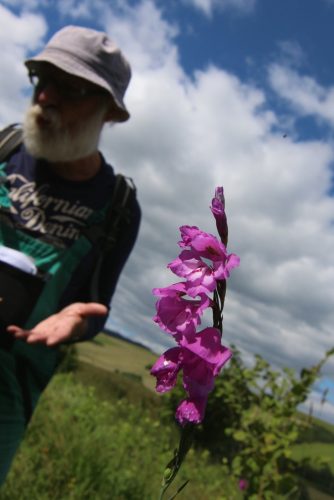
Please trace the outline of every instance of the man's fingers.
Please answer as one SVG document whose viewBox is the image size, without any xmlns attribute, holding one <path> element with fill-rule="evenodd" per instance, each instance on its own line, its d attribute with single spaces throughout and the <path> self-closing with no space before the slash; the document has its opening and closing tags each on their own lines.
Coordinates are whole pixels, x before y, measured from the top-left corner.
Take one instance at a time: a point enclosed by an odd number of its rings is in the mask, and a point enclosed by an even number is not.
<svg viewBox="0 0 334 500">
<path fill-rule="evenodd" d="M 80 303 L 76 304 L 78 308 L 77 311 L 80 316 L 84 317 L 96 315 L 99 316 L 103 316 L 107 315 L 108 311 L 108 309 L 105 305 L 98 303 L 90 302 L 92 303 Z"/>
<path fill-rule="evenodd" d="M 31 331 L 25 330 L 23 330 L 23 329 L 19 327 L 14 325 L 11 325 L 7 327 L 7 331 L 15 336 L 15 338 L 24 338 L 28 336 L 30 332 Z"/>
<path fill-rule="evenodd" d="M 36 332 L 32 330 L 25 330 L 14 325 L 10 325 L 7 329 L 7 331 L 13 335 L 16 339 L 21 339 L 25 340 L 29 343 L 43 342 L 45 337 L 46 336 L 38 332 Z"/>
</svg>

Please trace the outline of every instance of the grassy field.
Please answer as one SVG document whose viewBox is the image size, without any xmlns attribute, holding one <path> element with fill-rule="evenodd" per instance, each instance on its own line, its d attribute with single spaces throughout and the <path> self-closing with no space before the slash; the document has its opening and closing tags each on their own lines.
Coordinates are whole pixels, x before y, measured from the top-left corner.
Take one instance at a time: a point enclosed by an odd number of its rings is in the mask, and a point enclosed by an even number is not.
<svg viewBox="0 0 334 500">
<path fill-rule="evenodd" d="M 100 334 L 91 342 L 86 342 L 78 344 L 79 361 L 92 365 L 109 372 L 118 372 L 131 375 L 140 378 L 144 386 L 154 391 L 155 380 L 149 373 L 147 366 L 152 366 L 155 361 L 157 356 L 146 349 L 121 339 L 104 334 Z"/>
<path fill-rule="evenodd" d="M 43 395 L 28 430 L 27 435 L 15 460 L 4 489 L 0 493 L 0 500 L 156 500 L 162 473 L 178 440 L 178 431 L 170 414 L 166 412 L 166 396 L 157 394 L 154 390 L 154 379 L 149 374 L 149 369 L 157 357 L 146 349 L 121 339 L 100 333 L 94 341 L 79 344 L 68 349 L 62 366 Z M 190 478 L 190 482 L 179 497 L 185 500 L 240 500 L 242 495 L 237 486 L 239 482 L 223 469 L 220 459 L 213 459 L 208 450 L 193 446 L 180 470 L 174 490 Z M 333 500 L 334 485 L 333 462 L 334 426 L 315 420 L 300 436 L 299 443 L 292 450 L 296 459 L 301 460 L 306 456 L 327 458 L 331 468 L 308 469 L 300 467 L 298 474 L 307 494 L 296 497 L 291 496 L 283 498 L 310 500 Z"/>
<path fill-rule="evenodd" d="M 306 456 L 318 456 L 327 461 L 330 469 L 334 476 L 334 443 L 312 442 L 314 443 L 306 443 L 295 445 L 293 451 L 293 455 L 295 459 L 299 460 Z"/>
<path fill-rule="evenodd" d="M 80 364 L 76 376 L 80 381 L 86 384 L 93 384 L 101 397 L 108 399 L 112 397 L 127 398 L 139 405 L 145 404 L 159 413 L 158 396 L 154 391 L 155 380 L 149 373 L 149 368 L 155 361 L 157 356 L 146 349 L 121 339 L 104 334 L 100 334 L 91 342 L 82 343 L 77 346 Z M 308 456 L 319 457 L 327 461 L 330 472 L 334 475 L 334 426 L 314 418 L 312 427 L 302 436 L 302 442 L 293 447 L 293 457 L 298 461 Z M 310 483 L 309 492 L 310 498 L 314 500 L 327 500 L 333 497 L 319 491 Z M 128 383 L 124 381 L 124 374 L 128 380 Z"/>
</svg>

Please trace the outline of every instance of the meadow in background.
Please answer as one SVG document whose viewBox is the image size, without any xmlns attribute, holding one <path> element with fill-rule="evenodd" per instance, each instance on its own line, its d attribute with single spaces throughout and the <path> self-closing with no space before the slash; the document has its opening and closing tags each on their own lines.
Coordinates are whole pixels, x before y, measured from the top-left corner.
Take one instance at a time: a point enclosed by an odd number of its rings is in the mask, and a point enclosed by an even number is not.
<svg viewBox="0 0 334 500">
<path fill-rule="evenodd" d="M 177 445 L 179 431 L 171 417 L 179 400 L 178 389 L 170 396 L 160 397 L 153 392 L 153 380 L 148 374 L 156 356 L 142 347 L 101 333 L 94 341 L 81 344 L 67 353 L 60 372 L 48 388 L 29 428 L 28 434 L 0 496 L 1 500 L 55 499 L 68 500 L 155 500 L 158 496 L 162 472 L 173 448 Z M 234 360 L 217 380 L 216 388 L 209 399 L 206 418 L 196 432 L 194 444 L 181 468 L 174 489 L 188 478 L 190 482 L 179 495 L 180 499 L 238 500 L 244 498 L 284 498 L 270 489 L 265 495 L 251 493 L 251 488 L 257 489 L 263 478 L 277 487 L 284 476 L 288 489 L 295 481 L 297 489 L 290 498 L 299 499 L 325 500 L 332 498 L 334 493 L 333 426 L 308 417 L 295 411 L 284 399 L 288 386 L 280 385 L 282 391 L 281 398 L 263 398 L 263 382 L 274 386 L 279 381 L 266 362 L 259 357 L 253 369 L 244 367 L 235 353 Z M 246 478 L 247 489 L 240 489 L 239 467 L 248 463 L 251 472 Z M 302 396 L 302 384 L 295 383 L 294 388 L 295 398 Z M 305 377 L 312 377 L 312 370 L 305 370 Z M 294 471 L 290 466 L 290 459 L 296 462 Z M 258 385 L 255 381 L 255 374 L 262 379 Z M 276 445 L 278 461 L 272 450 Z"/>
</svg>

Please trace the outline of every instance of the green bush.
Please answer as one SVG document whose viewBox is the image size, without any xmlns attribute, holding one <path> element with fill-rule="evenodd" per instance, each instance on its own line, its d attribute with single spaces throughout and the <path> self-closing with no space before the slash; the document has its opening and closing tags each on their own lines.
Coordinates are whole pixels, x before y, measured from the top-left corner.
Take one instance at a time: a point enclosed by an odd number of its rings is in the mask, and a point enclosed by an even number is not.
<svg viewBox="0 0 334 500">
<path fill-rule="evenodd" d="M 175 405 L 185 396 L 181 386 L 160 398 L 148 390 L 138 381 L 120 373 L 105 372 L 81 362 L 74 373 L 58 373 L 43 396 L 31 423 L 23 444 L 0 495 L 1 500 L 138 500 L 158 500 L 162 474 L 177 445 L 179 429 L 174 420 Z M 267 362 L 258 356 L 254 367 L 246 368 L 236 351 L 233 360 L 217 381 L 216 386 L 209 399 L 206 417 L 202 425 L 194 428 L 194 446 L 189 452 L 167 496 L 171 497 L 186 480 L 191 480 L 180 494 L 180 498 L 195 500 L 236 500 L 242 497 L 249 499 L 292 498 L 305 498 L 298 474 L 311 476 L 310 461 L 304 460 L 300 465 L 290 456 L 294 444 L 309 421 L 301 417 L 296 408 L 306 397 L 326 358 L 313 368 L 302 371 L 299 378 L 287 369 L 283 374 L 273 371 Z M 238 491 L 239 478 L 248 480 L 248 488 L 244 492 Z M 324 479 L 326 470 L 319 465 L 316 480 Z M 72 367 L 75 353 L 69 352 L 67 367 Z M 329 472 L 325 479 L 330 485 L 333 477 Z M 89 386 L 94 382 L 96 389 Z"/>
<path fill-rule="evenodd" d="M 234 350 L 234 355 L 228 366 L 216 381 L 215 387 L 209 398 L 205 418 L 202 425 L 193 428 L 194 447 L 208 450 L 212 458 L 217 462 L 223 461 L 224 474 L 234 483 L 244 478 L 248 485 L 243 494 L 249 499 L 274 499 L 281 495 L 289 496 L 296 499 L 304 497 L 304 487 L 298 476 L 300 469 L 292 457 L 292 447 L 298 440 L 300 434 L 307 424 L 306 419 L 302 419 L 298 411 L 299 404 L 305 401 L 323 365 L 329 356 L 334 355 L 334 350 L 328 352 L 323 360 L 310 369 L 303 369 L 298 378 L 292 370 L 286 369 L 282 372 L 274 371 L 263 358 L 257 355 L 253 368 L 246 368 L 237 350 Z M 171 419 L 177 405 L 184 395 L 181 384 L 166 397 L 167 408 L 164 413 L 164 419 Z M 305 459 L 303 466 L 309 468 L 313 465 L 311 459 Z"/>
</svg>

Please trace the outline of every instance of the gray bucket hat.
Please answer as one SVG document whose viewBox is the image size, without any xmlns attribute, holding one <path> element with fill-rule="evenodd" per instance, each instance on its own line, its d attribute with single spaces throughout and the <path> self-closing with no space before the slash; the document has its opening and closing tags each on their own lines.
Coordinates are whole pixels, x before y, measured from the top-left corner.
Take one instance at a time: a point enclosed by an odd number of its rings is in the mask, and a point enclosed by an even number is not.
<svg viewBox="0 0 334 500">
<path fill-rule="evenodd" d="M 121 122 L 128 120 L 130 115 L 123 101 L 124 95 L 131 77 L 131 69 L 129 64 L 118 47 L 114 43 L 105 33 L 82 27 L 74 26 L 67 26 L 56 33 L 50 40 L 42 51 L 34 57 L 25 61 L 26 68 L 33 69 L 40 63 L 47 62 L 70 74 L 87 80 L 107 90 L 114 99 L 118 112 L 116 119 Z"/>
</svg>

